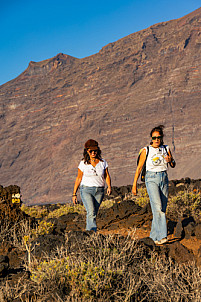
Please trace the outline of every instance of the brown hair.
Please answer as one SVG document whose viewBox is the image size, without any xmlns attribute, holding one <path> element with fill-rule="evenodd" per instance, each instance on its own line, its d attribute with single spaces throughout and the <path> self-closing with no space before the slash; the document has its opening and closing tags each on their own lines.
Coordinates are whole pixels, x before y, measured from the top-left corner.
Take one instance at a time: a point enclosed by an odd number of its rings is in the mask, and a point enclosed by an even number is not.
<svg viewBox="0 0 201 302">
<path fill-rule="evenodd" d="M 90 157 L 87 151 L 89 149 L 84 148 L 83 157 L 84 155 L 83 161 L 84 159 L 84 163 L 90 164 L 91 162 L 90 161 Z M 100 160 L 101 161 L 102 161 L 101 152 L 100 148 L 98 146 L 97 151 L 96 158 Z"/>
<path fill-rule="evenodd" d="M 155 133 L 155 131 L 159 132 L 160 136 L 162 136 L 160 145 L 163 145 L 164 144 L 163 139 L 164 135 L 163 130 L 165 128 L 164 125 L 160 125 L 155 127 L 151 130 L 150 135 L 151 138 L 154 131 Z M 153 143 L 151 140 L 150 144 L 152 145 Z"/>
</svg>

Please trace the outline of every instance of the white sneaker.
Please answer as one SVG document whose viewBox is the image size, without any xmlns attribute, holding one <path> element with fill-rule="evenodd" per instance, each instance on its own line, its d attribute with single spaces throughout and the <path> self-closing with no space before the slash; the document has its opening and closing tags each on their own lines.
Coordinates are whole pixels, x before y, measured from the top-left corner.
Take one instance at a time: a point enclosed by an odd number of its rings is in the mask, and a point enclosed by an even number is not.
<svg viewBox="0 0 201 302">
<path fill-rule="evenodd" d="M 164 244 L 168 242 L 168 238 L 164 238 L 158 241 L 156 239 L 155 244 L 160 245 Z"/>
</svg>

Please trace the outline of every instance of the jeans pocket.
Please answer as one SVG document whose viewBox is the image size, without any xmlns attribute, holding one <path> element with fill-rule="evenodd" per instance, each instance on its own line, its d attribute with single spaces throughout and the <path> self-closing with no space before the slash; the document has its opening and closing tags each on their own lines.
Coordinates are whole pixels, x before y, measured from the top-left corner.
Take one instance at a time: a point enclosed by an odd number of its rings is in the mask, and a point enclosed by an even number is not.
<svg viewBox="0 0 201 302">
<path fill-rule="evenodd" d="M 145 175 L 145 181 L 149 181 L 147 180 L 151 179 L 155 178 L 155 173 L 153 172 L 147 171 Z"/>
<path fill-rule="evenodd" d="M 104 187 L 98 187 L 97 190 L 97 192 L 104 193 Z"/>
</svg>

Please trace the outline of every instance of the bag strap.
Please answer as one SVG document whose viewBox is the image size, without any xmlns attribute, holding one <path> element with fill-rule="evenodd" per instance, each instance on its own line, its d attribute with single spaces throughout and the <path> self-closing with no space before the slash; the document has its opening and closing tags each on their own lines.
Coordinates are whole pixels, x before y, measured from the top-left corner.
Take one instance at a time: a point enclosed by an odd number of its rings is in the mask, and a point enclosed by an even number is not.
<svg viewBox="0 0 201 302">
<path fill-rule="evenodd" d="M 149 146 L 147 146 L 147 148 L 146 158 L 145 162 L 146 162 L 148 157 L 149 151 Z"/>
<path fill-rule="evenodd" d="M 163 145 L 164 148 L 168 156 L 168 152 L 167 149 L 165 145 Z"/>
<path fill-rule="evenodd" d="M 147 152 L 146 159 L 147 159 L 149 152 L 149 146 L 147 146 Z"/>
<path fill-rule="evenodd" d="M 174 168 L 176 164 L 174 159 L 173 158 L 174 164 L 175 165 L 171 166 L 170 163 L 168 163 L 171 168 Z M 165 145 L 163 145 L 166 151 L 166 152 L 168 156 L 168 152 L 167 149 Z"/>
</svg>

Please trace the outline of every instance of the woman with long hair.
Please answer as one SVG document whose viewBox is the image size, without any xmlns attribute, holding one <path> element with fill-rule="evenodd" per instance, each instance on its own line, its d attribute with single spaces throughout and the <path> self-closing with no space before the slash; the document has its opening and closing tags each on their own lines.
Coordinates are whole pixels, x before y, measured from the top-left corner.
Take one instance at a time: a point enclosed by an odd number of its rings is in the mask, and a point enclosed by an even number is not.
<svg viewBox="0 0 201 302">
<path fill-rule="evenodd" d="M 167 236 L 166 212 L 168 197 L 168 174 L 167 176 L 168 163 L 173 169 L 176 164 L 172 156 L 169 146 L 164 144 L 163 140 L 164 136 L 163 130 L 164 126 L 160 125 L 153 128 L 150 133 L 151 138 L 151 142 L 148 147 L 144 147 L 141 153 L 139 161 L 134 178 L 132 193 L 137 196 L 137 181 L 146 160 L 146 167 L 145 182 L 150 201 L 153 216 L 152 225 L 151 229 L 150 236 L 156 244 L 160 245 L 165 243 L 168 241 Z"/>
<path fill-rule="evenodd" d="M 102 201 L 104 196 L 105 180 L 107 185 L 107 194 L 110 195 L 111 191 L 111 179 L 108 170 L 108 165 L 106 161 L 101 157 L 101 151 L 99 147 L 98 142 L 92 139 L 90 139 L 85 143 L 83 155 L 84 157 L 81 161 L 78 167 L 78 174 L 75 183 L 72 198 L 74 204 L 78 203 L 77 202 L 77 191 L 80 185 L 80 192 L 81 198 L 87 212 L 86 225 L 86 230 L 92 230 L 96 232 L 97 228 L 96 221 L 97 214 Z"/>
</svg>

